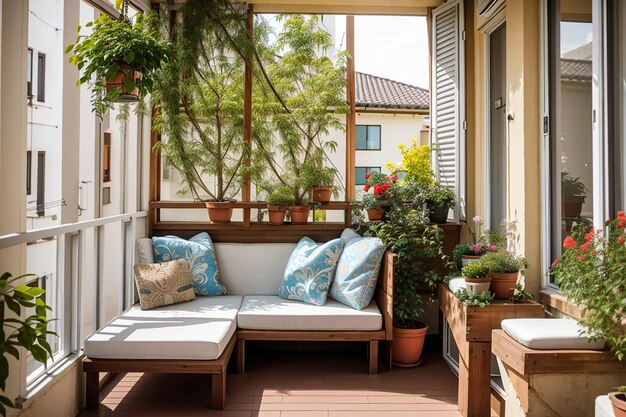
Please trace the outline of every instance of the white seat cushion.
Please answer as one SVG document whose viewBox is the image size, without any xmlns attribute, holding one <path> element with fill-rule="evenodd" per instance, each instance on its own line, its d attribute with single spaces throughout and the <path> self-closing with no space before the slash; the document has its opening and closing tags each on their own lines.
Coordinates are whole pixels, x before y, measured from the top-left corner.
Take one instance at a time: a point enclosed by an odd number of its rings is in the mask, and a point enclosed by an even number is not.
<svg viewBox="0 0 626 417">
<path fill-rule="evenodd" d="M 533 318 L 527 319 L 506 319 L 501 322 L 501 327 L 508 335 L 519 343 L 531 349 L 546 349 L 550 350 L 571 349 L 594 350 L 602 350 L 606 343 L 602 340 L 598 340 L 594 342 L 590 342 L 588 336 L 584 332 L 584 328 L 579 325 L 577 321 L 569 319 Z"/>
<path fill-rule="evenodd" d="M 87 357 L 109 359 L 173 359 L 210 360 L 219 358 L 235 332 L 237 327 L 237 312 L 242 302 L 242 296 L 218 296 L 214 297 L 198 297 L 193 301 L 142 311 L 137 304 L 132 307 L 85 340 L 84 352 Z"/>
<path fill-rule="evenodd" d="M 267 295 L 276 295 L 284 275 L 287 263 L 296 245 L 295 243 L 257 243 L 253 244 L 235 243 L 214 243 L 217 264 L 220 272 L 220 280 L 228 290 L 227 294 L 240 295 L 256 294 Z"/>
<path fill-rule="evenodd" d="M 367 331 L 380 330 L 382 326 L 382 316 L 374 301 L 368 307 L 362 310 L 357 310 L 331 299 L 323 306 L 318 306 L 297 301 L 283 299 L 277 296 L 261 296 L 245 296 L 237 320 L 240 329 L 259 330 L 342 331 Z"/>
<path fill-rule="evenodd" d="M 142 238 L 137 240 L 136 245 L 136 262 L 140 264 L 155 264 L 154 259 L 153 244 L 152 239 L 148 238 Z"/>
</svg>

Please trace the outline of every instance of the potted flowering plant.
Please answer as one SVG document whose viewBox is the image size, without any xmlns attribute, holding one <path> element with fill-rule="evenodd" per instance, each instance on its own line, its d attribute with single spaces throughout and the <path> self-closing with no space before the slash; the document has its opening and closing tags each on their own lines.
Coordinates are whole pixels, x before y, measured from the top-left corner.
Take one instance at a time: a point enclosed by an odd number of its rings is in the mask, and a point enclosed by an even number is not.
<svg viewBox="0 0 626 417">
<path fill-rule="evenodd" d="M 389 205 L 390 200 L 394 199 L 397 195 L 397 176 L 393 175 L 387 175 L 383 173 L 375 172 L 366 174 L 366 183 L 362 189 L 367 193 L 371 189 L 379 204 L 379 206 L 384 207 Z"/>
<path fill-rule="evenodd" d="M 378 221 L 382 219 L 384 213 L 384 209 L 380 206 L 376 195 L 372 193 L 367 193 L 363 195 L 362 202 L 363 206 L 367 213 L 368 219 L 370 221 Z"/>
<path fill-rule="evenodd" d="M 447 221 L 449 209 L 454 207 L 455 203 L 455 194 L 453 189 L 437 182 L 426 189 L 426 202 L 429 215 L 429 220 L 434 223 L 445 224 Z"/>
<path fill-rule="evenodd" d="M 624 267 L 626 260 L 626 214 L 620 210 L 616 219 L 609 219 L 605 222 L 606 230 L 597 230 L 582 223 L 575 223 L 570 236 L 566 237 L 563 243 L 564 250 L 560 259 L 556 259 L 552 264 L 550 274 L 556 278 L 555 282 L 566 296 L 584 311 L 584 316 L 579 323 L 587 328 L 591 338 L 603 338 L 613 350 L 618 360 L 622 361 L 626 359 L 626 310 L 624 306 L 624 295 L 626 291 L 626 271 Z"/>
<path fill-rule="evenodd" d="M 488 270 L 488 275 L 492 278 L 491 288 L 494 293 L 494 298 L 498 298 L 505 299 L 513 297 L 518 278 L 519 272 L 525 270 L 527 263 L 523 257 L 519 257 L 508 251 L 489 251 L 480 258 L 480 263 L 484 265 Z"/>
</svg>

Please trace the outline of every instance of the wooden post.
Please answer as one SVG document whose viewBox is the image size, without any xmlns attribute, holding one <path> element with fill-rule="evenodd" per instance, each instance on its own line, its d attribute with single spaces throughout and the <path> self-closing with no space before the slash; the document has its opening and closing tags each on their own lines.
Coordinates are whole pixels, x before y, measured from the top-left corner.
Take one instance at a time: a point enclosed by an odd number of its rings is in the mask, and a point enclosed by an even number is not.
<svg viewBox="0 0 626 417">
<path fill-rule="evenodd" d="M 349 106 L 349 111 L 346 117 L 346 201 L 350 202 L 354 200 L 355 196 L 355 128 L 356 124 L 355 101 L 355 80 L 354 57 L 355 51 L 354 28 L 354 16 L 346 16 L 346 43 L 349 56 L 347 63 L 347 99 Z M 346 224 L 350 223 L 350 209 L 346 213 Z"/>
<path fill-rule="evenodd" d="M 154 129 L 156 113 L 159 111 L 153 107 L 151 114 L 150 159 L 149 192 L 149 202 L 160 201 L 161 164 L 161 153 L 152 151 L 156 143 L 161 142 L 161 134 Z M 160 210 L 149 208 L 149 236 L 152 236 L 152 232 L 155 224 L 160 221 Z"/>
<path fill-rule="evenodd" d="M 243 135 L 245 143 L 251 148 L 252 144 L 252 97 L 253 79 L 251 62 L 252 57 L 246 60 L 245 66 L 244 95 Z M 244 177 L 242 188 L 242 202 L 251 202 L 251 184 L 249 174 Z M 247 16 L 247 36 L 252 42 L 253 38 L 253 12 L 252 5 L 248 5 Z M 249 226 L 250 222 L 251 212 L 250 207 L 243 209 L 243 222 L 244 226 Z M 248 156 L 245 161 L 245 165 L 249 166 L 251 162 Z"/>
</svg>

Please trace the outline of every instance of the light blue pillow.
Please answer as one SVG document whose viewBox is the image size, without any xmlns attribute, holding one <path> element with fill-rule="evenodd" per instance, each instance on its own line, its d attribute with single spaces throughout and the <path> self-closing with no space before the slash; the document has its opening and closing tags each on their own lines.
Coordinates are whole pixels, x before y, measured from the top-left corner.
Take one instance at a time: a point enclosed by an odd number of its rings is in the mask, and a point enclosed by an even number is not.
<svg viewBox="0 0 626 417">
<path fill-rule="evenodd" d="M 330 289 L 330 296 L 334 299 L 357 310 L 361 310 L 369 305 L 373 297 L 378 277 L 381 262 L 385 249 L 383 242 L 379 238 L 369 237 L 354 237 L 346 243 L 339 259 L 336 273 Z"/>
<path fill-rule="evenodd" d="M 208 233 L 204 232 L 192 237 L 189 241 L 176 236 L 152 237 L 155 262 L 160 263 L 178 259 L 186 259 L 189 263 L 189 271 L 192 277 L 192 282 L 195 293 L 201 296 L 208 296 L 221 295 L 226 293 L 226 289 L 219 279 L 219 273 L 213 245 Z"/>
<path fill-rule="evenodd" d="M 339 238 L 323 244 L 317 244 L 311 238 L 303 237 L 292 253 L 285 270 L 284 276 L 277 294 L 282 298 L 302 301 L 309 304 L 322 305 L 326 303 L 328 292 L 343 246 L 343 241 Z"/>
</svg>

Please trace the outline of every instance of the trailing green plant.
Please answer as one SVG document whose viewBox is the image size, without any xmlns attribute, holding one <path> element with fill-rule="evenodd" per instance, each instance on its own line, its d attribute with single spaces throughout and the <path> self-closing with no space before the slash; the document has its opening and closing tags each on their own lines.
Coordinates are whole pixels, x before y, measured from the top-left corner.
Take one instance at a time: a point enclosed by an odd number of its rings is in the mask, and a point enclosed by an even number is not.
<svg viewBox="0 0 626 417">
<path fill-rule="evenodd" d="M 47 317 L 47 311 L 52 308 L 44 303 L 42 297 L 46 291 L 40 288 L 14 284 L 25 278 L 35 276 L 30 274 L 14 277 L 6 271 L 0 278 L 0 325 L 0 391 L 6 392 L 6 384 L 9 374 L 9 367 L 8 356 L 12 356 L 17 360 L 21 359 L 18 348 L 23 347 L 38 362 L 45 364 L 52 353 L 51 347 L 46 339 L 48 335 L 59 336 L 47 328 L 50 321 Z M 13 401 L 0 393 L 0 415 L 5 416 L 7 411 L 6 407 L 15 408 Z M 28 309 L 29 314 L 25 319 L 21 319 L 22 309 Z M 13 315 L 7 315 L 8 311 L 12 311 Z"/>
<path fill-rule="evenodd" d="M 282 186 L 278 186 L 268 195 L 267 199 L 267 203 L 271 205 L 278 206 L 293 206 L 295 201 L 290 189 L 286 187 Z"/>
<path fill-rule="evenodd" d="M 489 252 L 480 257 L 480 263 L 487 268 L 489 272 L 496 273 L 513 273 L 521 271 L 524 271 L 527 266 L 526 260 L 522 257 L 518 257 L 507 251 L 497 251 L 495 252 Z"/>
<path fill-rule="evenodd" d="M 460 270 L 462 266 L 462 256 L 465 255 L 469 255 L 470 253 L 470 248 L 469 250 L 470 244 L 468 243 L 462 243 L 455 246 L 452 252 L 452 258 L 458 270 Z"/>
<path fill-rule="evenodd" d="M 427 188 L 425 193 L 427 202 L 431 203 L 435 206 L 446 206 L 452 209 L 455 205 L 455 201 L 456 197 L 453 189 L 436 182 Z"/>
<path fill-rule="evenodd" d="M 626 213 L 619 211 L 616 219 L 607 219 L 604 230 L 597 231 L 592 227 L 590 228 L 583 223 L 573 225 L 571 235 L 566 237 L 563 243 L 563 252 L 561 257 L 553 262 L 550 272 L 555 278 L 555 282 L 567 298 L 578 306 L 584 313 L 580 323 L 586 327 L 591 339 L 603 338 L 614 352 L 618 360 L 622 361 L 626 359 L 626 288 Z"/>
<path fill-rule="evenodd" d="M 565 196 L 577 196 L 586 197 L 588 191 L 584 183 L 580 179 L 580 177 L 574 177 L 566 171 L 561 171 L 561 194 Z"/>
<path fill-rule="evenodd" d="M 469 305 L 475 305 L 483 308 L 489 305 L 493 302 L 493 296 L 488 292 L 484 291 L 479 294 L 469 294 L 465 288 L 460 288 L 455 292 L 455 296 L 461 301 Z"/>
<path fill-rule="evenodd" d="M 378 198 L 372 193 L 366 193 L 364 194 L 363 194 L 361 202 L 362 202 L 364 208 L 366 209 L 370 209 L 379 208 L 380 206 Z"/>
<path fill-rule="evenodd" d="M 471 278 L 484 278 L 487 274 L 489 272 L 487 268 L 480 262 L 473 262 L 463 267 L 461 271 L 464 277 Z"/>
<path fill-rule="evenodd" d="M 533 300 L 534 298 L 532 294 L 524 288 L 522 284 L 518 282 L 515 285 L 513 294 L 509 300 L 510 303 L 520 303 L 525 301 L 526 300 Z"/>
<path fill-rule="evenodd" d="M 112 78 L 121 68 L 126 75 L 124 86 L 126 90 L 131 91 L 137 87 L 139 100 L 143 100 L 155 88 L 155 80 L 162 65 L 169 60 L 171 53 L 171 45 L 154 27 L 154 18 L 138 14 L 134 23 L 122 14 L 122 19 L 115 19 L 103 14 L 92 22 L 85 24 L 86 28 L 91 28 L 91 34 L 77 36 L 76 43 L 67 47 L 66 53 L 72 53 L 69 59 L 81 72 L 77 85 L 89 84 L 92 91 L 91 101 L 93 109 L 100 118 L 112 106 L 111 101 L 123 91 L 121 87 L 106 90 L 105 80 Z M 140 78 L 133 80 L 131 73 L 133 69 L 142 73 Z M 82 29 L 79 24 L 77 33 Z"/>
<path fill-rule="evenodd" d="M 424 225 L 425 218 L 423 211 L 415 210 L 408 205 L 396 204 L 391 207 L 387 220 L 370 224 L 368 234 L 379 237 L 385 244 L 388 249 L 396 254 L 394 285 L 394 306 L 393 310 L 394 326 L 402 328 L 411 328 L 415 319 L 419 318 L 423 313 L 423 300 L 419 288 L 424 285 L 434 291 L 442 278 L 437 268 L 429 261 L 433 259 L 439 259 L 445 264 L 448 260 L 443 251 L 443 230 L 435 225 Z"/>
</svg>

